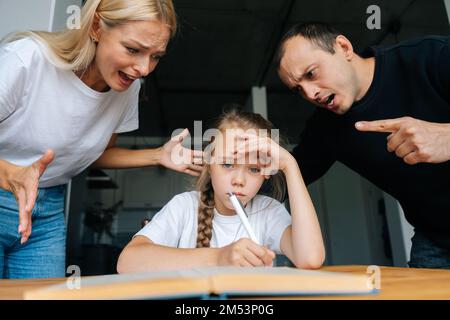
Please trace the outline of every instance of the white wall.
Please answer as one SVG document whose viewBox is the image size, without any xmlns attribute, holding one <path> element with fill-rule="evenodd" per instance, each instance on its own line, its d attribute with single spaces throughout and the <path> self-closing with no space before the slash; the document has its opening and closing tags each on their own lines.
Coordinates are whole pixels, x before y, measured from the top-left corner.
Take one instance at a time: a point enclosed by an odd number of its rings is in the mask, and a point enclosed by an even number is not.
<svg viewBox="0 0 450 320">
<path fill-rule="evenodd" d="M 2 0 L 0 3 L 0 38 L 1 38 L 10 33 L 15 31 L 32 29 L 33 30 L 41 30 L 50 31 L 52 27 L 52 20 L 54 8 L 54 0 Z"/>
<path fill-rule="evenodd" d="M 383 225 L 382 216 L 379 214 L 377 204 L 382 195 L 377 188 L 337 161 L 321 179 L 308 187 L 318 215 L 328 251 L 326 263 L 334 265 L 355 264 L 369 264 L 390 265 L 390 260 L 386 254 L 382 237 L 382 229 Z"/>
<path fill-rule="evenodd" d="M 410 252 L 412 244 L 411 239 L 414 233 L 414 229 L 407 221 L 404 215 L 404 213 L 398 201 L 386 193 L 384 193 L 384 199 L 386 207 L 386 215 L 388 220 L 389 232 L 393 254 L 393 258 L 394 266 L 406 267 L 410 257 Z"/>
<path fill-rule="evenodd" d="M 449 24 L 450 22 L 450 0 L 444 0 L 444 4 L 446 9 L 448 20 L 449 18 Z"/>
<path fill-rule="evenodd" d="M 251 94 L 250 94 L 245 106 L 245 110 L 251 111 L 259 114 L 266 119 L 268 119 L 267 100 L 266 87 L 258 87 L 254 86 L 251 90 Z"/>
<path fill-rule="evenodd" d="M 410 253 L 412 245 L 411 237 L 412 238 L 414 234 L 414 229 L 412 225 L 406 220 L 403 210 L 399 203 L 397 201 L 397 206 L 399 213 L 400 217 L 400 221 L 402 232 L 403 239 L 402 237 L 405 252 L 405 256 L 406 262 L 408 262 L 410 258 Z"/>
<path fill-rule="evenodd" d="M 66 21 L 69 16 L 66 12 L 68 6 L 73 5 L 77 5 L 81 6 L 81 0 L 0 0 L 0 38 L 2 38 L 11 32 L 29 30 L 33 30 L 54 31 L 62 28 L 66 26 Z"/>
</svg>

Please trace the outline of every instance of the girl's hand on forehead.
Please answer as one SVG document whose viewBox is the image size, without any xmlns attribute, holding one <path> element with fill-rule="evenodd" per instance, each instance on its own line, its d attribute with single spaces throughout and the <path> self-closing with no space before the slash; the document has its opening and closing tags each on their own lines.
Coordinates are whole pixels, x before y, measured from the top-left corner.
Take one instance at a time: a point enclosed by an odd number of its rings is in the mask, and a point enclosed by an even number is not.
<svg viewBox="0 0 450 320">
<path fill-rule="evenodd" d="M 251 161 L 256 163 L 253 164 L 260 166 L 262 175 L 271 175 L 276 174 L 279 170 L 283 171 L 286 169 L 288 161 L 292 161 L 292 155 L 269 137 L 263 137 L 252 134 L 242 134 L 236 137 L 236 144 L 233 150 L 233 157 L 239 161 L 248 158 L 245 162 Z"/>
</svg>

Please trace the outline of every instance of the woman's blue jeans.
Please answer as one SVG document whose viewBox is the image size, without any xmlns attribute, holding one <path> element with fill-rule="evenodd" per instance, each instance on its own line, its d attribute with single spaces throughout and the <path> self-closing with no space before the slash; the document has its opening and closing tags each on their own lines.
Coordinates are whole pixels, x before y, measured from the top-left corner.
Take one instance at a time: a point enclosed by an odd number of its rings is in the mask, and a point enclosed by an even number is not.
<svg viewBox="0 0 450 320">
<path fill-rule="evenodd" d="M 46 278 L 65 277 L 66 230 L 64 214 L 65 185 L 46 188 L 39 188 L 38 194 L 32 214 L 32 232 L 27 242 L 20 244 L 21 235 L 18 233 L 19 217 L 17 201 L 12 193 L 0 189 L 0 279 Z"/>
</svg>

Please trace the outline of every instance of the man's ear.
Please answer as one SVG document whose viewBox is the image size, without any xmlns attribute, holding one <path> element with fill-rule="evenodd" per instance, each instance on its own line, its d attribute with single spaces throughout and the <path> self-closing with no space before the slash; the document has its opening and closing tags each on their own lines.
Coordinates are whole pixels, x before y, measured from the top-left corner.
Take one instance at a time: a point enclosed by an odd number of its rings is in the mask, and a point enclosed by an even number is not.
<svg viewBox="0 0 450 320">
<path fill-rule="evenodd" d="M 354 53 L 353 47 L 349 39 L 342 35 L 338 35 L 336 38 L 335 45 L 335 50 L 338 51 L 342 52 L 342 53 L 346 59 L 346 60 L 351 61 L 353 58 L 355 54 Z"/>
</svg>

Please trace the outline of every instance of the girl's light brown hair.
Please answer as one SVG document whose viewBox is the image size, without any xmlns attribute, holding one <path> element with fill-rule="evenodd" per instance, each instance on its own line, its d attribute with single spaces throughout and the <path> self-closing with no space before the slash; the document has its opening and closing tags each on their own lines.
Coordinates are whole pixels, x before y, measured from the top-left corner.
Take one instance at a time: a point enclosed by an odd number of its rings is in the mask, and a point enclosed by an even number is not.
<svg viewBox="0 0 450 320">
<path fill-rule="evenodd" d="M 198 223 L 197 248 L 205 247 L 209 247 L 212 235 L 212 222 L 214 214 L 214 209 L 215 205 L 214 198 L 214 192 L 211 180 L 209 166 L 206 164 L 196 184 L 196 190 L 199 191 Z M 215 127 L 223 132 L 226 128 L 237 128 L 245 130 L 252 129 L 263 129 L 267 130 L 267 136 L 271 138 L 271 130 L 274 129 L 271 123 L 258 114 L 239 110 L 236 105 L 229 110 L 224 112 L 218 120 Z M 279 201 L 283 201 L 285 196 L 285 180 L 283 175 L 280 171 L 276 174 L 271 176 L 263 185 L 260 192 L 264 189 L 269 192 L 263 192 Z"/>
</svg>

